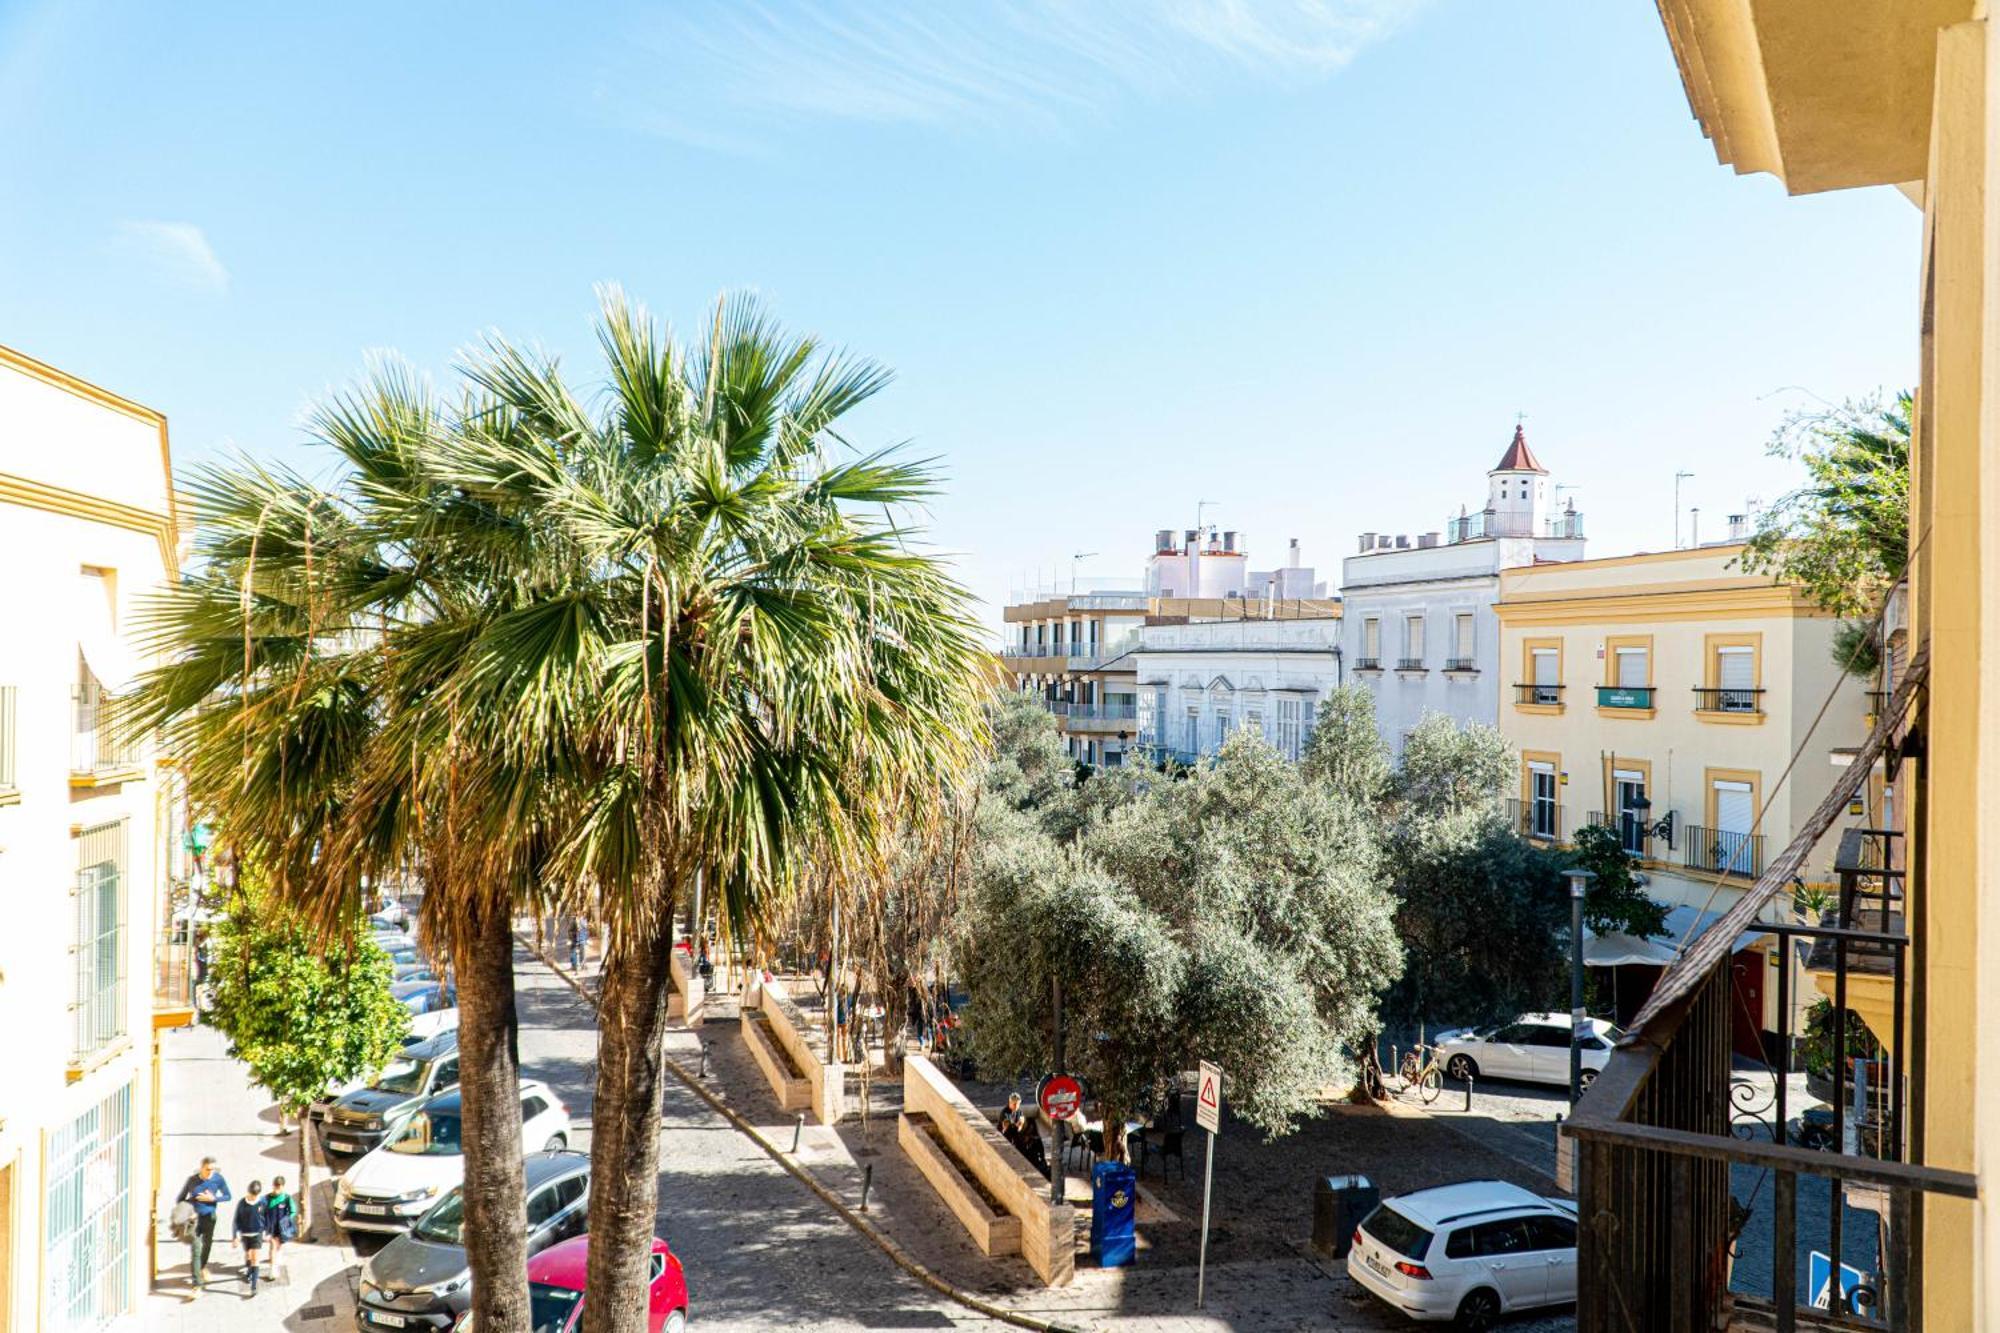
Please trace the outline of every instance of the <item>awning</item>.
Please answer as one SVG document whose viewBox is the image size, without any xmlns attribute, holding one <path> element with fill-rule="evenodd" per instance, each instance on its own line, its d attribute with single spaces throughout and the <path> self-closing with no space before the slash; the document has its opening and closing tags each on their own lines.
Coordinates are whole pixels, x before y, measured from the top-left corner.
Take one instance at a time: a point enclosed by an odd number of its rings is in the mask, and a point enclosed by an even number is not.
<svg viewBox="0 0 2000 1333">
<path fill-rule="evenodd" d="M 1638 965 L 1665 967 L 1673 963 L 1676 956 L 1672 949 L 1658 942 L 1614 931 L 1600 935 L 1586 931 L 1583 960 L 1586 966 L 1603 967 Z"/>
<path fill-rule="evenodd" d="M 1742 898 L 1705 929 L 1661 977 L 1628 1029 L 1628 1039 L 1640 1038 L 1647 1023 L 1669 1005 L 1692 992 L 1747 931 L 1754 935 L 1756 922 L 1767 903 L 1787 889 L 1818 841 L 1836 822 L 1900 729 L 1917 691 L 1928 678 L 1928 642 L 1917 649 L 1890 700 L 1851 764 L 1839 770 L 1831 789 L 1796 834 Z"/>
</svg>

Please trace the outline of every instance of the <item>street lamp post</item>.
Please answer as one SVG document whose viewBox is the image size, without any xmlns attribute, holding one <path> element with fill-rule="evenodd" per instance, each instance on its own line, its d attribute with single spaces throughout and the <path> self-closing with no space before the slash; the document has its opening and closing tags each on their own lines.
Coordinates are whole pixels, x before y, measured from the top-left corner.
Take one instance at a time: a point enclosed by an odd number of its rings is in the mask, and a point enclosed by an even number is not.
<svg viewBox="0 0 2000 1333">
<path fill-rule="evenodd" d="M 1571 1019 L 1569 1090 L 1572 1109 L 1581 1095 L 1582 1037 L 1586 1016 L 1584 1002 L 1583 924 L 1582 918 L 1583 906 L 1589 883 L 1595 878 L 1594 873 L 1586 869 L 1577 868 L 1566 871 L 1570 889 L 1572 949 L 1571 986 Z"/>
</svg>

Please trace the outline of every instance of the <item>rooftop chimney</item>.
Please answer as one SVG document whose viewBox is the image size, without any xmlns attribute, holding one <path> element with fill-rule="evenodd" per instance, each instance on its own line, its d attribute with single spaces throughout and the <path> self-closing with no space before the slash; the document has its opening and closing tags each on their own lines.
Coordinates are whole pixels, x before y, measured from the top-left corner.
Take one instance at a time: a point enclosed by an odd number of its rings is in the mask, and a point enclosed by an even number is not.
<svg viewBox="0 0 2000 1333">
<path fill-rule="evenodd" d="M 1233 530 L 1225 530 L 1222 535 L 1224 551 L 1234 553 L 1237 549 L 1237 532 Z"/>
<path fill-rule="evenodd" d="M 1409 549 L 1409 540 L 1407 535 L 1398 535 L 1395 539 L 1395 544 L 1397 549 Z"/>
<path fill-rule="evenodd" d="M 1374 548 L 1376 534 L 1372 532 L 1364 532 L 1359 539 L 1359 549 L 1361 553 L 1368 553 Z"/>
<path fill-rule="evenodd" d="M 1301 558 L 1298 538 L 1292 538 L 1289 542 L 1287 568 L 1299 568 Z"/>
<path fill-rule="evenodd" d="M 1190 529 L 1185 531 L 1186 544 L 1189 551 L 1195 551 L 1199 534 L 1198 530 Z"/>
<path fill-rule="evenodd" d="M 1749 534 L 1747 516 L 1743 514 L 1732 514 L 1727 516 L 1727 523 L 1728 539 L 1733 542 L 1746 540 Z"/>
<path fill-rule="evenodd" d="M 1171 529 L 1156 530 L 1155 553 L 1166 553 L 1173 551 L 1173 533 Z"/>
<path fill-rule="evenodd" d="M 1440 534 L 1436 532 L 1428 532 L 1420 535 L 1418 539 L 1418 549 L 1429 549 L 1439 545 Z"/>
</svg>

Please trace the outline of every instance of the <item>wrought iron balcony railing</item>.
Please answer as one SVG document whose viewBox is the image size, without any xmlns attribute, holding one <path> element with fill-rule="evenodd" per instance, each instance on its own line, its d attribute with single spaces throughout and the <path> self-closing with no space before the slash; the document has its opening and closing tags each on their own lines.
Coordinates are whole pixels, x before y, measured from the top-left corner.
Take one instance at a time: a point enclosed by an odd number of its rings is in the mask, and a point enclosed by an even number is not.
<svg viewBox="0 0 2000 1333">
<path fill-rule="evenodd" d="M 1375 657 L 1362 657 L 1355 660 L 1353 667 L 1354 671 L 1380 671 L 1382 667 L 1381 660 Z"/>
<path fill-rule="evenodd" d="M 1708 688 L 1699 687 L 1694 690 L 1696 711 L 1757 715 L 1763 714 L 1762 696 L 1766 692 L 1762 689 Z"/>
<path fill-rule="evenodd" d="M 1760 834 L 1719 830 L 1696 825 L 1687 825 L 1683 845 L 1683 866 L 1687 869 L 1755 878 L 1764 870 L 1764 837 Z"/>
<path fill-rule="evenodd" d="M 1397 670 L 1406 672 L 1415 671 L 1428 671 L 1424 658 L 1403 658 L 1398 661 Z"/>
<path fill-rule="evenodd" d="M 1519 683 L 1515 684 L 1515 700 L 1517 704 L 1541 706 L 1558 706 L 1562 704 L 1564 687 L 1560 684 Z"/>
<path fill-rule="evenodd" d="M 1610 814 L 1598 811 L 1589 811 L 1585 823 L 1611 829 L 1619 835 L 1620 845 L 1628 854 L 1643 859 L 1652 859 L 1654 840 L 1650 825 L 1642 822 L 1629 812 Z"/>
<path fill-rule="evenodd" d="M 1475 659 L 1468 657 L 1464 658 L 1448 658 L 1444 665 L 1444 671 L 1461 673 L 1476 672 L 1478 668 Z"/>
<path fill-rule="evenodd" d="M 1554 843 L 1568 840 L 1563 805 L 1554 802 L 1514 799 L 1507 799 L 1506 804 L 1507 816 L 1510 824 L 1520 836 L 1533 840 Z"/>
<path fill-rule="evenodd" d="M 141 747 L 137 738 L 127 735 L 115 724 L 116 700 L 95 683 L 73 686 L 72 774 L 91 775 L 135 769 L 141 764 Z"/>
</svg>

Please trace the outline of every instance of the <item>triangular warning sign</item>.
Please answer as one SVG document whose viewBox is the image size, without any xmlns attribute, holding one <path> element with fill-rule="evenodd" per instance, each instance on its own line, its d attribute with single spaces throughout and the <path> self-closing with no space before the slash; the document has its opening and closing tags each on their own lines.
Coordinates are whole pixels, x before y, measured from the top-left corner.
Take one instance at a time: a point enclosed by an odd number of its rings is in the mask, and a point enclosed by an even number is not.
<svg viewBox="0 0 2000 1333">
<path fill-rule="evenodd" d="M 1199 1094 L 1199 1103 L 1204 1106 L 1214 1107 L 1218 1105 L 1217 1090 L 1217 1082 L 1213 1079 L 1203 1079 Z"/>
</svg>

